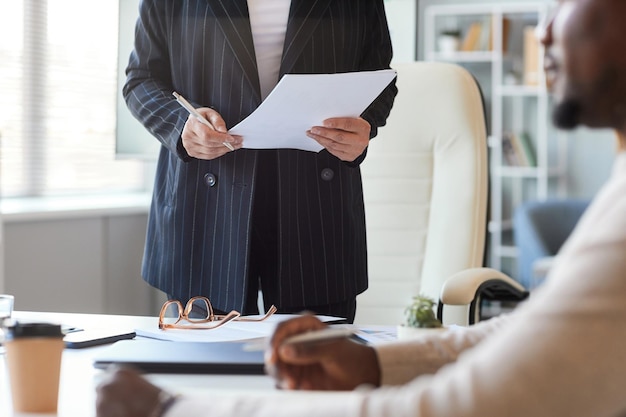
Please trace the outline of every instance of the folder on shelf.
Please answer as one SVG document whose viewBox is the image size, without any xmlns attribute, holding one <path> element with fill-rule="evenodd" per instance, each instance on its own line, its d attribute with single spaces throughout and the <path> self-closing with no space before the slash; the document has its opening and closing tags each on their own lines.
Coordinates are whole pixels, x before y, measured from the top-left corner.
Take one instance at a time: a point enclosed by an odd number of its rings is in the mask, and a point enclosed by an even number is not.
<svg viewBox="0 0 626 417">
<path fill-rule="evenodd" d="M 462 42 L 461 47 L 461 51 L 469 52 L 470 51 L 493 51 L 494 49 L 493 16 L 489 16 L 480 21 L 475 22 L 470 25 Z M 502 52 L 505 53 L 508 48 L 508 42 L 510 26 L 510 18 L 503 17 L 501 21 L 502 39 Z"/>
<path fill-rule="evenodd" d="M 534 148 L 531 141 L 530 135 L 526 132 L 522 132 L 522 133 L 516 136 L 518 140 L 520 147 L 524 155 L 527 165 L 532 167 L 537 166 L 536 156 L 535 153 Z"/>
<path fill-rule="evenodd" d="M 502 138 L 502 151 L 503 157 L 506 162 L 507 166 L 518 166 L 522 165 L 519 155 L 513 143 L 513 135 L 505 131 Z"/>
<path fill-rule="evenodd" d="M 501 31 L 502 31 L 501 35 L 502 53 L 506 53 L 508 51 L 508 47 L 510 27 L 510 22 L 511 22 L 509 18 L 503 17 L 501 23 Z M 493 32 L 491 29 L 490 33 L 488 50 L 493 51 L 494 49 L 494 39 Z"/>
<path fill-rule="evenodd" d="M 481 30 L 478 42 L 475 49 L 481 51 L 488 51 L 492 50 L 492 40 L 493 36 L 492 31 L 492 17 L 490 16 L 485 18 L 481 24 Z"/>
<path fill-rule="evenodd" d="M 510 136 L 513 148 L 518 161 L 518 166 L 529 166 L 529 162 L 526 155 L 524 148 L 522 146 L 518 135 L 514 134 L 510 134 Z"/>
<path fill-rule="evenodd" d="M 529 133 L 523 132 L 518 135 L 508 132 L 504 132 L 502 139 L 502 152 L 507 165 L 512 166 L 532 167 L 536 166 L 536 157 Z"/>
</svg>

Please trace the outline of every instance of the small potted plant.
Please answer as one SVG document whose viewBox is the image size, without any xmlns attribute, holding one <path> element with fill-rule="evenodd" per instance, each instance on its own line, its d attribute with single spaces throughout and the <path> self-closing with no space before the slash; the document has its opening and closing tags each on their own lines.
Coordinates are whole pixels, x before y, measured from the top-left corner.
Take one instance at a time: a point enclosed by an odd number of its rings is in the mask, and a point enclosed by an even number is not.
<svg viewBox="0 0 626 417">
<path fill-rule="evenodd" d="M 459 49 L 460 41 L 460 31 L 455 29 L 445 30 L 440 33 L 437 40 L 439 52 L 446 54 L 449 54 L 455 52 Z"/>
<path fill-rule="evenodd" d="M 427 332 L 438 331 L 445 329 L 440 320 L 437 319 L 434 311 L 435 301 L 429 297 L 424 295 L 418 295 L 413 297 L 413 301 L 405 310 L 405 323 L 398 326 L 397 333 L 399 339 L 403 339 L 423 335 Z"/>
</svg>

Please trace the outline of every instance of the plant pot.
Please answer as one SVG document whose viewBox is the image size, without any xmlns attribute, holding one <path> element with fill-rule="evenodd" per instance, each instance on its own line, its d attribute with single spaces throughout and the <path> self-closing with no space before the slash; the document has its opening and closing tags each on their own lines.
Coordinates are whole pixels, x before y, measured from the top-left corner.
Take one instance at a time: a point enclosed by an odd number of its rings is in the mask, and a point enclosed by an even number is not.
<svg viewBox="0 0 626 417">
<path fill-rule="evenodd" d="M 423 337 L 432 334 L 433 334 L 447 330 L 445 327 L 433 328 L 421 328 L 411 327 L 403 325 L 397 325 L 397 338 L 400 340 L 404 340 Z"/>
<path fill-rule="evenodd" d="M 455 52 L 459 49 L 460 40 L 457 36 L 447 35 L 440 35 L 437 41 L 439 52 L 446 54 L 451 54 Z"/>
</svg>

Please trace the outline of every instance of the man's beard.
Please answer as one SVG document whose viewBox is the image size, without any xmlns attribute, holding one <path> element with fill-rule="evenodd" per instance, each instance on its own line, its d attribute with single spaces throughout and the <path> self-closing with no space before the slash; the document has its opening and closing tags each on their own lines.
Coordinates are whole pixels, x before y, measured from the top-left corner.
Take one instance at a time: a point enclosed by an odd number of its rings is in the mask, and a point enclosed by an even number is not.
<svg viewBox="0 0 626 417">
<path fill-rule="evenodd" d="M 552 119 L 555 126 L 562 129 L 571 130 L 577 127 L 581 122 L 580 118 L 581 116 L 582 107 L 579 102 L 572 98 L 568 98 L 555 105 L 552 112 Z"/>
<path fill-rule="evenodd" d="M 619 86 L 620 70 L 608 64 L 596 78 L 585 83 L 569 83 L 563 99 L 554 106 L 552 116 L 555 126 L 562 129 L 571 130 L 581 125 L 585 125 L 589 127 L 611 127 L 610 120 L 611 109 L 607 103 L 615 99 L 616 86 Z"/>
</svg>

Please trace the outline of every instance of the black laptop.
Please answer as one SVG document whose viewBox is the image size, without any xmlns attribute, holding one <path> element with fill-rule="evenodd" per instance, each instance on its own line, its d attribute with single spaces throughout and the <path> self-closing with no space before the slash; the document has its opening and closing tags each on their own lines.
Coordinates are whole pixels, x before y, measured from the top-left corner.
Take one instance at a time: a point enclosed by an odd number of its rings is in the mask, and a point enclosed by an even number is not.
<svg viewBox="0 0 626 417">
<path fill-rule="evenodd" d="M 259 350 L 253 351 L 246 349 L 247 342 L 176 342 L 148 339 L 121 340 L 97 353 L 94 359 L 94 367 L 101 369 L 106 368 L 111 364 L 128 365 L 145 372 L 152 373 L 220 374 L 240 374 L 255 375 L 264 374 L 264 352 Z"/>
</svg>

